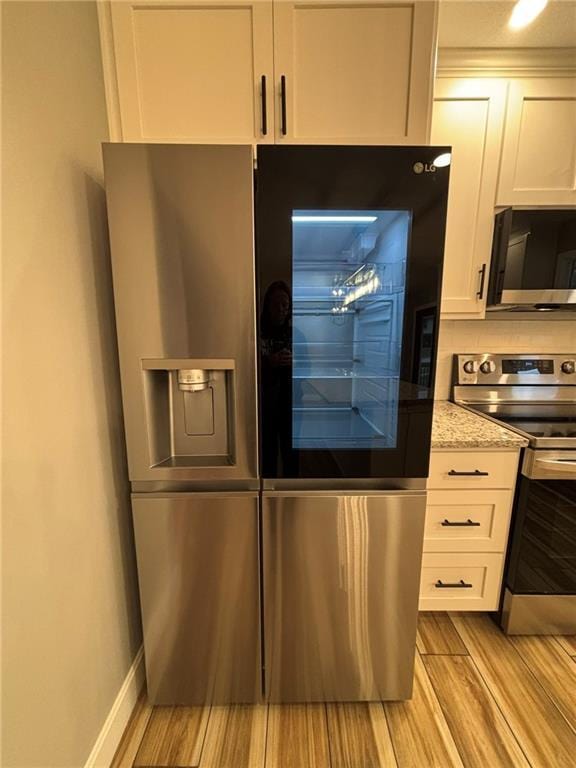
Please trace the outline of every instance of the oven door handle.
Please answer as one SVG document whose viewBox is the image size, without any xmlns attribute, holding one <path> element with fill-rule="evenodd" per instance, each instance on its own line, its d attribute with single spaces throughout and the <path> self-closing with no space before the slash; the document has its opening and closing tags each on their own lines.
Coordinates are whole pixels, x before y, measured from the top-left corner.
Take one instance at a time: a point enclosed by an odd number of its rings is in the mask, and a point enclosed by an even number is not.
<svg viewBox="0 0 576 768">
<path fill-rule="evenodd" d="M 552 459 L 544 459 L 540 458 L 535 460 L 534 465 L 548 471 L 552 471 L 563 472 L 569 474 L 576 474 L 576 460 Z"/>
</svg>

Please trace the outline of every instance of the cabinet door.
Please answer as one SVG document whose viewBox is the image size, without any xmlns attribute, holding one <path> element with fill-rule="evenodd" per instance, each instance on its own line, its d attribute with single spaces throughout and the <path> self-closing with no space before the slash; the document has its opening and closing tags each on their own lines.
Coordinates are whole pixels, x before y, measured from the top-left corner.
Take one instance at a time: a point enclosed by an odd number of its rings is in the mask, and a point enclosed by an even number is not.
<svg viewBox="0 0 576 768">
<path fill-rule="evenodd" d="M 175 2 L 142 0 L 138 2 L 113 2 L 111 10 L 123 141 L 182 141 L 200 143 L 244 143 L 274 141 L 274 125 L 272 103 L 272 2 L 263 0 L 242 0 Z M 264 127 L 263 76 L 268 103 L 267 123 Z"/>
<path fill-rule="evenodd" d="M 576 78 L 535 78 L 511 81 L 510 85 L 505 133 L 498 191 L 498 205 L 576 205 Z"/>
<path fill-rule="evenodd" d="M 291 143 L 410 144 L 428 143 L 436 27 L 437 4 L 432 2 L 377 2 L 373 0 L 304 0 L 304 2 L 274 2 L 274 62 L 277 93 L 276 140 Z M 282 103 L 282 79 L 285 83 L 285 110 Z"/>
<path fill-rule="evenodd" d="M 254 493 L 149 493 L 133 495 L 132 500 L 141 606 L 143 623 L 148 695 L 151 704 L 191 705 L 213 703 L 255 702 L 259 699 L 261 681 L 259 619 L 258 496 Z"/>
<path fill-rule="evenodd" d="M 445 248 L 441 312 L 442 316 L 480 318 L 484 316 L 494 221 L 494 208 L 505 105 L 506 83 L 498 80 L 439 78 L 436 83 L 432 124 L 432 143 L 452 145 L 452 154 Z"/>
</svg>

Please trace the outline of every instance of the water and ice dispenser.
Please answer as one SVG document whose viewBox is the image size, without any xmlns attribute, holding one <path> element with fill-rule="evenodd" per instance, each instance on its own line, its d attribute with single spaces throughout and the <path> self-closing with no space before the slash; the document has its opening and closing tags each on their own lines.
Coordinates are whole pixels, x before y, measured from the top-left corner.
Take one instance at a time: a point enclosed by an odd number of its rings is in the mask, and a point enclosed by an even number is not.
<svg viewBox="0 0 576 768">
<path fill-rule="evenodd" d="M 227 466 L 235 464 L 234 437 L 234 361 L 225 359 L 159 359 L 142 361 L 150 460 L 150 467 L 178 467 Z"/>
</svg>

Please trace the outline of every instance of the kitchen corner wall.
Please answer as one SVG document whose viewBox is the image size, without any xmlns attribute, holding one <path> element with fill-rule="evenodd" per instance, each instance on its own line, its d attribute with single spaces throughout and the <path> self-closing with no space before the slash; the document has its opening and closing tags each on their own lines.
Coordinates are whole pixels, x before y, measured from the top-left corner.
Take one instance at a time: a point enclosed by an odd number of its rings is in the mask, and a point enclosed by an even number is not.
<svg viewBox="0 0 576 768">
<path fill-rule="evenodd" d="M 3 744 L 1 764 L 6 768 L 79 768 L 85 764 L 134 659 L 141 640 L 120 395 L 100 144 L 108 134 L 95 2 L 3 2 L 2 6 L 3 166 L 3 475 L 2 588 L 3 671 L 2 690 Z"/>
<path fill-rule="evenodd" d="M 573 319 L 563 320 L 546 319 L 524 320 L 485 320 L 481 321 L 451 320 L 442 320 L 440 327 L 435 395 L 435 399 L 448 399 L 450 394 L 453 354 L 470 352 L 479 353 L 568 353 L 576 356 L 576 312 Z"/>
</svg>

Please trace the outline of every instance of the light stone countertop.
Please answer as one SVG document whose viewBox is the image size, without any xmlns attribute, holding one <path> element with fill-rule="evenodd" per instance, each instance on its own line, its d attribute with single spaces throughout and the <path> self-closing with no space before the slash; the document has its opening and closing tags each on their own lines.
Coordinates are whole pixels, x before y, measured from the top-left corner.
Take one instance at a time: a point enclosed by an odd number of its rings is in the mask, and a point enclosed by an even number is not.
<svg viewBox="0 0 576 768">
<path fill-rule="evenodd" d="M 431 448 L 436 449 L 484 449 L 495 448 L 516 450 L 528 445 L 528 441 L 516 433 L 466 409 L 447 401 L 435 401 L 434 408 Z"/>
</svg>

